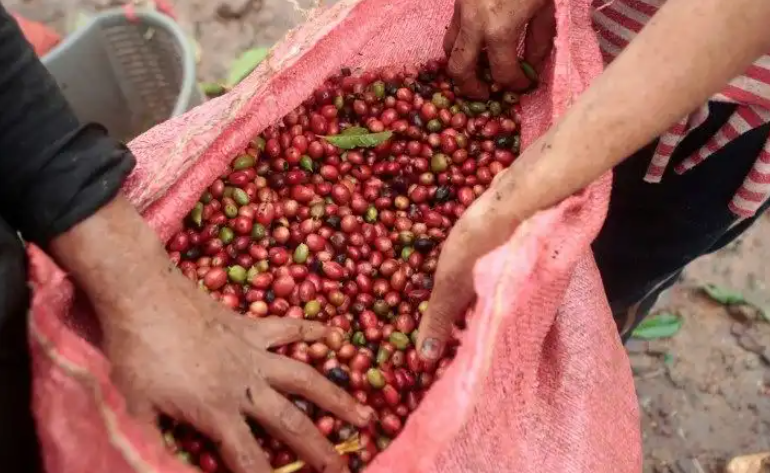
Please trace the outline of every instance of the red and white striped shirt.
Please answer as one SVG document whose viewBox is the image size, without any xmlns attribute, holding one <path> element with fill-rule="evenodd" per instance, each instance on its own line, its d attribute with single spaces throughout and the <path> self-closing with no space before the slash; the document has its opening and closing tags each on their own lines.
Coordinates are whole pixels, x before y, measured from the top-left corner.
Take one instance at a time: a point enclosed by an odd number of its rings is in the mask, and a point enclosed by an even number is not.
<svg viewBox="0 0 770 473">
<path fill-rule="evenodd" d="M 675 167 L 675 172 L 681 174 L 702 162 L 730 141 L 751 130 L 770 121 L 770 55 L 763 55 L 741 76 L 732 80 L 724 90 L 714 96 L 711 100 L 738 104 L 737 109 L 721 129 L 699 150 Z M 666 0 L 594 0 L 593 21 L 605 63 L 611 62 L 636 35 L 663 4 Z M 730 210 L 740 217 L 752 216 L 770 196 L 770 140 L 768 140 L 750 172 L 729 204 Z M 652 183 L 660 182 L 674 150 L 686 135 L 705 121 L 709 113 L 708 104 L 704 104 L 701 108 L 678 122 L 668 131 L 662 135 L 644 179 Z"/>
</svg>

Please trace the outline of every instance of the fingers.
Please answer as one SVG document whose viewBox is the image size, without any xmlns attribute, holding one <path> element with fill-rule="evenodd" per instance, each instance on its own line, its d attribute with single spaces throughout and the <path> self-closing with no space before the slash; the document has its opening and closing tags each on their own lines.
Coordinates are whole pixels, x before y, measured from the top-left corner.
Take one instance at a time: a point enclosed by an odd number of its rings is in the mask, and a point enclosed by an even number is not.
<svg viewBox="0 0 770 473">
<path fill-rule="evenodd" d="M 488 96 L 488 87 L 477 77 L 477 63 L 484 39 L 482 31 L 473 18 L 469 16 L 471 9 L 464 9 L 461 13 L 462 17 L 455 42 L 452 48 L 447 66 L 447 72 L 453 78 L 463 94 L 476 98 L 483 99 Z"/>
<path fill-rule="evenodd" d="M 528 27 L 525 45 L 525 60 L 538 71 L 540 71 L 552 48 L 556 27 L 555 15 L 553 2 L 548 2 L 532 19 Z"/>
<path fill-rule="evenodd" d="M 473 300 L 473 291 L 439 290 L 440 285 L 437 283 L 433 294 L 430 299 L 427 311 L 420 322 L 417 345 L 420 357 L 427 361 L 437 361 L 441 356 L 447 341 L 451 338 L 454 324 L 460 317 Z"/>
<path fill-rule="evenodd" d="M 239 412 L 235 411 L 230 414 L 219 412 L 199 412 L 200 418 L 190 423 L 198 428 L 218 445 L 220 455 L 230 470 L 234 473 L 271 473 L 271 467 L 265 455 L 261 450 L 253 436 L 251 430 Z"/>
<path fill-rule="evenodd" d="M 446 343 L 451 337 L 454 323 L 459 319 L 475 297 L 472 285 L 472 280 L 470 268 L 465 268 L 455 262 L 440 258 L 436 274 L 434 290 L 430 298 L 427 311 L 423 316 L 419 327 L 417 345 L 421 358 L 428 361 L 434 361 L 440 358 Z M 450 253 L 445 250 L 442 255 Z"/>
<path fill-rule="evenodd" d="M 460 27 L 461 16 L 460 7 L 460 2 L 455 2 L 455 8 L 451 22 L 445 34 L 443 42 L 443 46 L 445 53 L 448 57 L 450 56 L 456 40 Z"/>
<path fill-rule="evenodd" d="M 555 20 L 553 2 L 549 0 L 544 7 L 537 9 L 543 2 L 535 2 L 527 7 L 508 11 L 480 13 L 478 8 L 470 7 L 462 8 L 459 0 L 455 5 L 454 15 L 445 35 L 443 46 L 449 58 L 447 69 L 462 93 L 474 98 L 487 98 L 489 88 L 477 77 L 477 64 L 482 47 L 486 45 L 492 76 L 495 82 L 503 86 L 523 91 L 532 85 L 530 79 L 519 64 L 517 50 L 522 33 L 528 22 L 525 55 L 527 62 L 537 69 L 541 66 L 550 51 L 555 30 Z M 479 21 L 479 15 L 483 16 L 485 20 Z"/>
<path fill-rule="evenodd" d="M 253 403 L 246 401 L 243 408 L 246 414 L 252 417 L 257 421 L 272 435 L 280 439 L 317 471 L 321 473 L 340 473 L 348 471 L 344 461 L 329 442 L 320 432 L 311 420 L 307 417 L 289 401 L 271 389 L 265 389 L 256 394 L 259 399 Z"/>
<path fill-rule="evenodd" d="M 260 339 L 267 343 L 267 348 L 271 348 L 301 341 L 310 342 L 321 339 L 329 334 L 329 328 L 322 323 L 302 320 L 274 317 L 269 317 L 259 321 L 255 325 L 255 329 Z"/>
<path fill-rule="evenodd" d="M 486 38 L 487 50 L 492 76 L 497 83 L 505 87 L 509 87 L 519 90 L 524 89 L 529 85 L 529 81 L 519 66 L 517 48 L 526 20 L 522 16 L 515 19 L 503 18 L 496 19 L 496 25 L 489 29 Z"/>
<path fill-rule="evenodd" d="M 282 392 L 301 396 L 309 400 L 343 420 L 360 427 L 368 425 L 372 420 L 374 413 L 371 409 L 356 402 L 354 398 L 342 389 L 324 377 L 308 365 L 283 357 L 270 354 L 271 362 L 266 364 L 266 370 L 263 374 L 270 385 Z"/>
</svg>

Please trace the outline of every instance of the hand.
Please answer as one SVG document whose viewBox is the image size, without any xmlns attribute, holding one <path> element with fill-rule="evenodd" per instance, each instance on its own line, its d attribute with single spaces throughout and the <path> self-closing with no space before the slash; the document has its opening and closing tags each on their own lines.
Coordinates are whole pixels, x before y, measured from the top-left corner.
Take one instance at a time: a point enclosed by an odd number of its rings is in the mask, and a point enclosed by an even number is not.
<svg viewBox="0 0 770 473">
<path fill-rule="evenodd" d="M 340 473 L 348 470 L 342 459 L 309 419 L 281 394 L 295 394 L 306 398 L 345 421 L 361 427 L 369 423 L 374 414 L 309 366 L 269 352 L 267 348 L 302 340 L 311 341 L 323 338 L 328 332 L 323 325 L 299 320 L 277 319 L 251 320 L 230 312 L 197 289 L 173 267 L 157 237 L 125 199 L 118 197 L 89 218 L 55 239 L 48 250 L 67 269 L 93 305 L 104 335 L 103 349 L 112 363 L 112 378 L 125 396 L 128 409 L 150 429 L 154 428 L 156 414 L 162 412 L 196 427 L 218 444 L 224 461 L 234 473 L 269 473 L 271 469 L 242 416 L 248 416 L 260 423 L 270 434 L 281 440 L 319 472 Z"/>
<path fill-rule="evenodd" d="M 462 318 L 475 297 L 472 275 L 475 262 L 480 258 L 509 239 L 520 222 L 510 198 L 512 189 L 511 180 L 512 173 L 507 169 L 496 176 L 490 188 L 468 208 L 452 229 L 441 251 L 434 281 L 434 287 L 429 302 L 427 311 L 422 317 L 419 328 L 417 346 L 421 357 L 428 362 L 439 359 L 447 342 L 451 337 L 454 324 Z"/>
<path fill-rule="evenodd" d="M 112 363 L 112 379 L 125 395 L 129 411 L 149 426 L 155 424 L 157 413 L 164 413 L 196 427 L 220 446 L 220 453 L 231 470 L 237 473 L 270 472 L 271 468 L 253 437 L 243 415 L 252 418 L 320 472 L 333 473 L 347 471 L 342 459 L 309 419 L 282 394 L 292 394 L 301 396 L 346 421 L 360 427 L 368 423 L 373 413 L 308 365 L 268 352 L 269 348 L 300 341 L 316 341 L 327 335 L 330 329 L 319 323 L 298 320 L 271 318 L 260 320 L 248 319 L 228 311 L 201 292 L 175 270 L 155 282 L 143 297 L 125 301 L 117 306 L 96 308 L 103 314 L 105 339 L 104 350 Z"/>
<path fill-rule="evenodd" d="M 463 94 L 477 98 L 486 98 L 489 92 L 487 85 L 477 78 L 477 70 L 480 52 L 486 47 L 493 79 L 498 84 L 521 91 L 531 85 L 518 63 L 517 50 L 523 33 L 526 26 L 525 52 L 524 59 L 537 70 L 550 52 L 555 29 L 554 6 L 552 0 L 456 0 L 453 18 L 444 38 L 444 49 L 449 59 L 448 70 Z"/>
</svg>

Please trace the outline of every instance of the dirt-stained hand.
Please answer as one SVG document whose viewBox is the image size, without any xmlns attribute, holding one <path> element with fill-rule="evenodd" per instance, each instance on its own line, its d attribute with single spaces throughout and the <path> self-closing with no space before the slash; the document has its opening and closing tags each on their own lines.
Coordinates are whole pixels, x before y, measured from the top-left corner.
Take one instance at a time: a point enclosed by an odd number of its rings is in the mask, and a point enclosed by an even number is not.
<svg viewBox="0 0 770 473">
<path fill-rule="evenodd" d="M 448 71 L 465 95 L 477 98 L 486 98 L 489 92 L 487 87 L 477 76 L 480 53 L 486 47 L 493 79 L 501 85 L 518 90 L 525 89 L 531 84 L 519 65 L 517 50 L 526 28 L 526 36 L 524 48 L 524 59 L 538 70 L 550 51 L 555 30 L 553 0 L 456 0 L 453 18 L 444 38 L 444 49 L 449 58 Z"/>
<path fill-rule="evenodd" d="M 269 473 L 271 467 L 252 435 L 244 416 L 252 417 L 272 435 L 284 442 L 318 472 L 337 473 L 347 471 L 347 466 L 315 426 L 284 394 L 298 394 L 346 421 L 358 426 L 365 426 L 373 416 L 371 409 L 360 405 L 344 391 L 307 365 L 267 351 L 272 347 L 299 341 L 314 341 L 324 338 L 330 329 L 321 324 L 309 321 L 273 318 L 252 320 L 230 312 L 197 289 L 174 269 L 163 278 L 152 282 L 153 288 L 145 297 L 110 307 L 96 307 L 97 311 L 110 311 L 109 316 L 100 316 L 104 326 L 105 338 L 104 350 L 112 363 L 112 378 L 125 395 L 130 411 L 152 429 L 157 413 L 162 412 L 196 427 L 219 445 L 221 456 L 234 473 Z"/>
</svg>

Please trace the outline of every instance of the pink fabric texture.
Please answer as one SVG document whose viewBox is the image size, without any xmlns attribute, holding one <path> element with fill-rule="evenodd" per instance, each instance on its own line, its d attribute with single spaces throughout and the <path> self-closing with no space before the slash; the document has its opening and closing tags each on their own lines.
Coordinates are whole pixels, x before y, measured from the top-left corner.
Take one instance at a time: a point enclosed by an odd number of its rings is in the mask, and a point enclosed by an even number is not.
<svg viewBox="0 0 770 473">
<path fill-rule="evenodd" d="M 13 18 L 16 20 L 26 39 L 32 46 L 37 56 L 42 57 L 57 45 L 62 40 L 56 32 L 45 25 L 25 18 L 17 14 L 12 14 Z"/>
<path fill-rule="evenodd" d="M 487 473 L 498 472 L 633 473 L 641 471 L 641 443 L 636 399 L 630 369 L 615 328 L 589 246 L 601 226 L 606 212 L 611 177 L 607 175 L 579 194 L 523 224 L 510 241 L 485 257 L 473 272 L 479 298 L 455 362 L 432 389 L 396 441 L 366 469 L 370 473 Z M 182 219 L 203 191 L 253 136 L 300 104 L 324 78 L 344 66 L 365 70 L 394 65 L 418 64 L 441 55 L 441 39 L 453 11 L 452 0 L 349 0 L 317 13 L 274 48 L 267 60 L 234 91 L 150 130 L 130 144 L 139 162 L 124 191 L 164 241 L 180 228 Z M 33 300 L 30 323 L 34 378 L 33 404 L 47 472 L 80 473 L 85 471 L 136 472 L 192 472 L 165 453 L 157 440 L 149 438 L 127 417 L 121 396 L 109 382 L 109 364 L 93 344 L 99 341 L 84 309 L 73 303 L 73 288 L 64 275 L 38 248 L 29 248 Z M 601 70 L 601 59 L 590 23 L 589 0 L 555 0 L 558 31 L 552 58 L 539 91 L 523 100 L 523 140 L 526 146 L 542 134 Z"/>
</svg>

